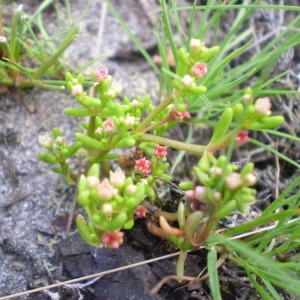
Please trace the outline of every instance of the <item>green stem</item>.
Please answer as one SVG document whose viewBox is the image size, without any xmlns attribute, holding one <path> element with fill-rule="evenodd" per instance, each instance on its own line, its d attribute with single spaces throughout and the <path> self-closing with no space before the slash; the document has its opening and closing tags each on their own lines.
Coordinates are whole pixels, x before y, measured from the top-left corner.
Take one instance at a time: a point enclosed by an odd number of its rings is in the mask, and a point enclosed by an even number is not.
<svg viewBox="0 0 300 300">
<path fill-rule="evenodd" d="M 232 137 L 232 131 L 231 131 L 222 138 L 216 142 L 211 145 L 208 145 L 207 147 L 207 151 L 211 153 L 215 152 L 215 151 L 223 149 L 227 147 L 229 142 Z"/>
<path fill-rule="evenodd" d="M 68 167 L 67 173 L 66 171 L 63 175 L 65 176 L 66 181 L 70 184 L 75 184 L 76 182 L 77 175 L 71 171 L 70 171 Z M 64 161 L 59 163 L 61 167 L 61 169 L 64 169 L 64 167 L 66 164 L 66 162 Z"/>
<path fill-rule="evenodd" d="M 157 127 L 163 125 L 168 122 L 170 122 L 170 118 L 171 119 L 168 115 L 167 117 L 160 121 L 150 126 L 146 127 L 143 131 L 145 133 L 155 129 Z"/>
<path fill-rule="evenodd" d="M 159 144 L 171 147 L 172 148 L 180 150 L 184 150 L 184 151 L 201 155 L 207 150 L 207 147 L 202 145 L 191 144 L 178 141 L 166 138 L 144 133 L 144 134 L 141 135 L 141 140 L 158 143 Z"/>
<path fill-rule="evenodd" d="M 156 116 L 158 114 L 169 105 L 173 102 L 173 98 L 171 97 L 166 99 L 162 102 L 156 107 L 155 108 L 143 121 L 136 130 L 136 133 L 141 133 L 146 131 L 145 129 L 147 125 L 151 123 L 151 122 Z"/>
<path fill-rule="evenodd" d="M 90 118 L 88 132 L 88 136 L 91 137 L 92 137 L 93 134 L 95 130 L 95 118 L 96 118 L 95 116 L 91 116 Z"/>
<path fill-rule="evenodd" d="M 184 276 L 184 268 L 187 255 L 187 251 L 180 251 L 180 252 L 176 265 L 176 274 L 179 278 L 183 276 Z M 181 282 L 181 281 L 182 280 L 178 281 Z"/>
</svg>

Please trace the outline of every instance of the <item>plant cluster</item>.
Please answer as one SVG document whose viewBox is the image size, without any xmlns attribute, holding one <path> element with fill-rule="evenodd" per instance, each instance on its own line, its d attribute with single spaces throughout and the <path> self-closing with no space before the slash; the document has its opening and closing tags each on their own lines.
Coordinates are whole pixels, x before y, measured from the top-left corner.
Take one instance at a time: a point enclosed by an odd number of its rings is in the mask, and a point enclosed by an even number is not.
<svg viewBox="0 0 300 300">
<path fill-rule="evenodd" d="M 206 145 L 189 144 L 161 136 L 177 123 L 190 118 L 185 99 L 192 95 L 200 95 L 206 92 L 206 87 L 201 84 L 201 79 L 207 74 L 207 63 L 218 53 L 219 47 L 208 48 L 198 39 L 191 39 L 188 48 L 179 48 L 178 53 L 178 63 L 172 81 L 174 88 L 170 96 L 156 106 L 150 102 L 150 97 L 131 99 L 125 96 L 121 102 L 118 98 L 123 88 L 108 74 L 107 68 L 99 68 L 92 72 L 91 77 L 87 79 L 81 74 L 75 77 L 70 73 L 66 73 L 66 87 L 82 107 L 70 107 L 65 110 L 65 114 L 74 117 L 89 117 L 89 122 L 82 122 L 82 129 L 75 133 L 77 141 L 73 144 L 67 145 L 64 138 L 56 127 L 53 131 L 53 138 L 48 135 L 40 137 L 40 143 L 49 153 L 40 153 L 40 158 L 47 163 L 58 164 L 53 170 L 63 174 L 69 182 L 75 182 L 75 178 L 66 160 L 75 153 L 86 157 L 90 165 L 86 174 L 81 174 L 78 183 L 78 202 L 84 209 L 89 219 L 88 224 L 80 214 L 77 218 L 78 229 L 85 241 L 94 246 L 108 246 L 117 249 L 123 240 L 122 229 L 130 229 L 134 224 L 134 215 L 145 216 L 146 212 L 141 209 L 141 204 L 144 200 L 155 202 L 155 182 L 160 179 L 169 181 L 172 177 L 167 173 L 169 166 L 166 157 L 168 147 L 194 152 L 202 156 L 194 170 L 194 177 L 192 181 L 182 182 L 179 186 L 185 193 L 186 202 L 180 202 L 177 213 L 159 211 L 159 226 L 153 223 L 148 226 L 150 231 L 170 240 L 183 251 L 204 243 L 219 219 L 227 217 L 233 210 L 237 209 L 244 213 L 248 211 L 249 205 L 255 201 L 255 191 L 253 187 L 256 182 L 253 163 L 247 163 L 240 171 L 236 165 L 230 163 L 226 156 L 215 157 L 213 153 L 230 145 L 240 146 L 248 142 L 249 130 L 272 128 L 278 126 L 284 119 L 280 116 L 271 116 L 271 103 L 269 98 L 254 99 L 250 88 L 246 89 L 241 101 L 232 107 L 226 107 L 214 129 L 210 142 Z M 132 159 L 124 162 L 124 157 L 115 150 L 133 148 Z M 88 96 L 83 87 L 86 80 L 94 85 L 94 97 Z M 125 169 L 117 168 L 114 172 L 108 161 L 118 159 Z M 168 222 L 178 221 L 178 227 L 173 227 Z"/>
<path fill-rule="evenodd" d="M 269 131 L 284 122 L 282 116 L 272 115 L 270 95 L 297 93 L 283 88 L 265 89 L 284 76 L 286 72 L 269 79 L 263 74 L 268 62 L 275 61 L 288 49 L 299 43 L 299 17 L 281 31 L 258 53 L 246 62 L 232 68 L 227 66 L 251 45 L 251 30 L 239 31 L 242 25 L 259 5 L 259 0 L 253 5 L 237 5 L 232 0 L 226 7 L 209 1 L 205 7 L 193 5 L 191 12 L 190 27 L 187 40 L 181 36 L 181 46 L 178 50 L 172 32 L 170 18 L 172 14 L 177 23 L 176 28 L 180 31 L 178 8 L 175 0 L 170 1 L 171 10 L 166 1 L 161 1 L 163 33 L 154 30 L 162 60 L 162 67 L 160 71 L 108 1 L 104 1 L 134 41 L 150 64 L 160 77 L 161 88 L 167 90 L 160 104 L 153 103 L 149 96 L 130 99 L 126 96 L 121 99 L 122 86 L 112 78 L 106 68 L 98 67 L 88 77 L 78 72 L 66 72 L 60 59 L 67 47 L 76 39 L 81 27 L 77 24 L 65 31 L 66 35 L 50 37 L 42 24 L 41 12 L 54 0 L 44 0 L 34 17 L 24 15 L 21 5 L 13 14 L 11 28 L 5 28 L 0 22 L 0 72 L 1 86 L 22 88 L 35 86 L 52 89 L 66 88 L 77 101 L 77 105 L 65 109 L 65 115 L 75 118 L 84 118 L 79 129 L 75 134 L 76 142 L 69 144 L 58 127 L 39 137 L 39 143 L 47 151 L 39 153 L 41 160 L 54 166 L 52 170 L 63 175 L 68 183 L 76 185 L 78 192 L 78 203 L 84 210 L 86 216 L 78 215 L 76 222 L 82 238 L 89 244 L 96 247 L 105 246 L 116 249 L 123 243 L 124 231 L 132 228 L 136 218 L 147 218 L 147 226 L 150 232 L 172 242 L 180 251 L 176 272 L 180 279 L 184 277 L 184 263 L 187 251 L 205 245 L 208 250 L 208 271 L 213 299 L 221 299 L 217 270 L 217 252 L 226 252 L 232 261 L 244 268 L 252 284 L 264 298 L 270 299 L 269 294 L 279 299 L 273 284 L 299 294 L 294 276 L 299 276 L 298 255 L 288 264 L 280 264 L 273 261 L 273 257 L 299 246 L 297 219 L 292 220 L 299 212 L 299 194 L 290 197 L 286 196 L 300 184 L 299 178 L 292 184 L 266 209 L 258 219 L 235 227 L 219 236 L 212 234 L 217 227 L 219 220 L 227 217 L 236 209 L 245 214 L 256 199 L 256 177 L 253 163 L 249 162 L 241 167 L 229 161 L 233 149 L 251 142 L 272 152 L 299 168 L 297 163 L 249 137 L 251 131 Z M 170 166 L 167 154 L 169 148 L 200 155 L 198 162 L 192 169 L 190 180 L 183 181 L 178 185 L 183 195 L 175 212 L 157 210 L 154 217 L 146 208 L 147 201 L 157 206 L 156 184 L 159 179 L 171 183 Z M 170 129 L 182 122 L 189 124 L 191 132 L 194 124 L 208 120 L 214 132 L 206 145 L 192 144 L 188 141 L 183 142 L 169 137 Z M 228 33 L 219 46 L 207 47 L 201 39 L 211 28 L 215 28 L 212 45 L 216 45 L 221 16 L 229 8 L 238 10 Z M 278 226 L 264 236 L 257 234 L 241 243 L 229 239 L 276 220 Z M 81 174 L 70 167 L 69 160 L 75 155 L 86 159 L 85 171 Z M 192 29 L 196 10 L 204 10 L 203 18 L 193 34 Z M 175 71 L 168 65 L 166 49 L 169 45 L 175 62 Z M 25 67 L 22 62 L 29 56 L 34 63 L 34 68 Z M 282 245 L 273 248 L 274 241 L 278 236 L 282 237 Z M 292 136 L 274 131 L 272 133 L 288 139 Z M 256 75 L 257 79 L 249 88 L 249 79 Z M 55 47 L 54 39 L 61 37 L 59 47 Z M 263 285 L 254 280 L 254 275 L 262 278 Z M 87 88 L 93 88 L 93 96 L 87 95 Z M 65 75 L 65 81 L 56 80 L 61 74 Z M 226 155 L 220 155 L 218 150 L 226 149 Z M 70 10 L 70 3 L 66 0 L 66 5 Z M 33 23 L 38 30 L 32 30 Z"/>
</svg>

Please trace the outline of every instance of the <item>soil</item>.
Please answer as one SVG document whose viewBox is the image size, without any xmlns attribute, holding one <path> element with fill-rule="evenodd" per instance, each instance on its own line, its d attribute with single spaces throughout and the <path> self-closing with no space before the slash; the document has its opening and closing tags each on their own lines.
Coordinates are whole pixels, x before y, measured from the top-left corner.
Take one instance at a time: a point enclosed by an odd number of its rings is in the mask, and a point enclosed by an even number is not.
<svg viewBox="0 0 300 300">
<path fill-rule="evenodd" d="M 59 127 L 68 142 L 74 141 L 74 132 L 80 125 L 80 121 L 64 116 L 63 109 L 74 104 L 74 100 L 66 91 L 54 92 L 36 88 L 24 90 L 11 89 L 0 97 L 0 183 L 0 298 L 39 287 L 129 265 L 176 252 L 168 243 L 148 233 L 144 220 L 137 221 L 133 229 L 126 233 L 124 245 L 118 251 L 104 248 L 96 249 L 85 244 L 81 239 L 75 227 L 71 227 L 70 235 L 66 236 L 66 223 L 74 205 L 75 190 L 65 184 L 61 177 L 50 170 L 49 166 L 39 161 L 38 154 L 42 150 L 38 143 L 38 135 L 50 131 L 55 126 Z M 158 81 L 155 74 L 109 11 L 105 15 L 104 28 L 101 45 L 97 44 L 98 29 L 104 8 L 102 1 L 92 1 L 83 21 L 85 27 L 75 42 L 65 53 L 66 66 L 83 65 L 102 53 L 107 57 L 95 65 L 106 66 L 117 81 L 121 82 L 125 89 L 124 94 L 132 98 L 149 94 L 158 102 Z M 154 296 L 149 296 L 149 291 L 162 277 L 174 274 L 177 256 L 106 275 L 96 281 L 88 280 L 77 285 L 69 286 L 17 297 L 14 299 L 60 299 L 90 299 L 109 300 L 120 299 L 211 299 L 208 280 L 181 284 L 176 281 L 170 281 Z M 157 46 L 152 30 L 160 9 L 156 1 L 116 0 L 111 1 L 127 24 L 151 55 L 157 54 Z M 253 218 L 276 197 L 276 161 L 274 156 L 245 146 L 234 153 L 234 159 L 241 162 L 245 158 L 255 162 L 260 180 L 258 186 L 258 200 L 249 217 Z M 228 262 L 221 267 L 219 275 L 221 282 L 223 299 L 260 299 L 242 271 Z M 299 136 L 299 108 L 296 97 L 274 99 L 274 108 L 283 112 L 287 121 L 280 130 Z M 291 69 L 293 74 L 283 79 L 299 88 L 299 47 L 281 57 L 273 72 L 282 72 L 282 69 Z M 188 254 L 185 271 L 187 276 L 198 276 L 206 266 L 206 253 L 204 249 Z M 280 172 L 278 191 L 282 190 L 299 174 L 299 170 L 279 160 Z M 253 18 L 257 31 L 262 36 L 267 34 L 268 28 L 279 25 L 268 14 L 257 11 Z M 299 152 L 294 144 L 281 139 L 273 142 L 272 146 L 277 147 L 279 151 L 299 163 Z M 53 34 L 57 29 L 54 5 L 50 5 L 43 13 L 43 20 L 47 29 Z M 3 14 L 5 22 L 9 24 L 12 10 L 18 6 L 15 1 L 3 1 Z M 72 18 L 76 22 L 85 6 L 85 1 L 75 0 L 72 3 Z M 41 2 L 37 0 L 27 0 L 23 7 L 24 12 L 32 14 Z M 245 220 L 245 216 L 235 214 L 225 222 L 228 227 Z M 190 155 L 175 175 L 182 180 L 182 170 L 186 170 L 195 157 Z M 225 34 L 228 27 L 226 22 L 231 22 L 235 12 L 229 11 L 220 33 L 220 37 Z M 63 17 L 67 15 L 64 1 L 55 1 Z M 185 126 L 173 131 L 179 138 L 184 136 Z M 172 200 L 173 194 L 164 185 L 164 196 Z M 185 12 L 182 17 L 183 27 L 187 24 L 188 16 Z M 210 134 L 202 129 L 200 133 L 204 139 Z M 295 16 L 286 14 L 284 21 L 290 20 Z M 291 299 L 289 295 L 282 292 L 283 299 Z M 268 141 L 266 136 L 260 136 L 261 141 Z M 81 211 L 76 206 L 75 214 Z M 296 0 L 290 5 L 298 5 Z"/>
</svg>

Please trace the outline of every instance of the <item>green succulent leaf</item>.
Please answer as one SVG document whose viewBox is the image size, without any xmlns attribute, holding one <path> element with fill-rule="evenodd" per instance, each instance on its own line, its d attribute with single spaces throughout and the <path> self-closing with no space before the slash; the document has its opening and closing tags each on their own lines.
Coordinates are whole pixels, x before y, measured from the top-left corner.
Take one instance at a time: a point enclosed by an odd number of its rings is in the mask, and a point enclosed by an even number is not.
<svg viewBox="0 0 300 300">
<path fill-rule="evenodd" d="M 92 115 L 90 111 L 86 108 L 79 108 L 69 107 L 71 108 L 66 108 L 64 111 L 65 114 L 69 116 L 76 117 L 85 117 L 90 116 Z"/>
<path fill-rule="evenodd" d="M 208 147 L 214 147 L 215 144 L 219 144 L 218 143 L 226 134 L 232 122 L 233 114 L 233 109 L 229 107 L 230 108 L 225 109 L 225 110 L 221 116 L 215 128 L 214 127 L 214 131 L 210 141 L 208 145 Z"/>
<path fill-rule="evenodd" d="M 88 244 L 94 247 L 99 247 L 101 244 L 98 239 L 95 233 L 95 231 L 91 230 L 91 228 L 86 222 L 83 216 L 82 215 L 78 215 L 76 219 L 76 224 L 79 232 L 83 240 Z"/>
<path fill-rule="evenodd" d="M 82 143 L 85 147 L 90 148 L 101 150 L 105 149 L 103 143 L 100 142 L 84 134 L 80 133 L 75 133 L 75 135 L 78 140 L 78 141 L 82 142 Z"/>
<path fill-rule="evenodd" d="M 39 154 L 39 159 L 44 162 L 49 164 L 53 164 L 58 163 L 58 161 L 57 157 L 53 156 L 54 155 L 49 155 L 43 152 L 42 152 L 40 153 Z"/>
<path fill-rule="evenodd" d="M 103 223 L 95 224 L 98 228 L 104 231 L 113 231 L 121 229 L 124 225 L 128 219 L 127 214 L 125 211 L 122 211 L 108 223 Z"/>
</svg>

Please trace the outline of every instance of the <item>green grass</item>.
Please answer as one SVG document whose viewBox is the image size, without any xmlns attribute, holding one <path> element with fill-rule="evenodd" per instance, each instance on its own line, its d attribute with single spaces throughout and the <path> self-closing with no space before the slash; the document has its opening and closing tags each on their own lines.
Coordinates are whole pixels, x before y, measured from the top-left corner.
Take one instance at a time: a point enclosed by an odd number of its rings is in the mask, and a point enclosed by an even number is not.
<svg viewBox="0 0 300 300">
<path fill-rule="evenodd" d="M 4 86 L 9 87 L 25 88 L 35 86 L 49 89 L 60 90 L 64 84 L 64 74 L 66 70 L 63 60 L 63 55 L 65 51 L 75 40 L 80 33 L 81 27 L 80 22 L 86 13 L 87 5 L 75 23 L 71 19 L 71 6 L 70 1 L 66 1 L 67 21 L 61 14 L 59 8 L 54 0 L 43 0 L 35 12 L 31 16 L 22 11 L 21 6 L 13 12 L 10 28 L 3 25 L 3 17 L 2 6 L 0 6 L 0 27 L 3 32 L 4 39 L 0 43 L 0 53 L 2 53 L 2 58 L 0 61 L 0 76 L 1 82 Z M 56 25 L 58 29 L 54 35 L 49 33 L 43 21 L 43 16 L 45 9 L 52 5 L 56 12 Z M 27 67 L 29 61 L 32 66 Z"/>
</svg>

